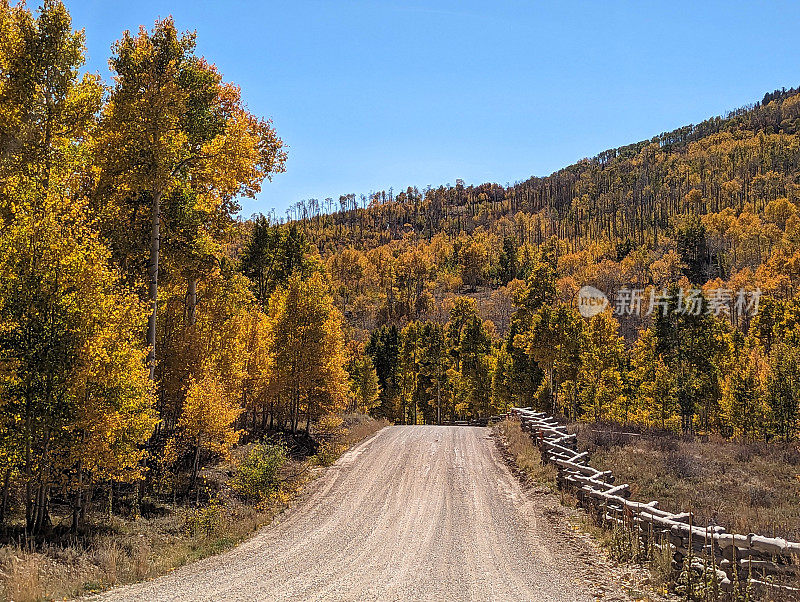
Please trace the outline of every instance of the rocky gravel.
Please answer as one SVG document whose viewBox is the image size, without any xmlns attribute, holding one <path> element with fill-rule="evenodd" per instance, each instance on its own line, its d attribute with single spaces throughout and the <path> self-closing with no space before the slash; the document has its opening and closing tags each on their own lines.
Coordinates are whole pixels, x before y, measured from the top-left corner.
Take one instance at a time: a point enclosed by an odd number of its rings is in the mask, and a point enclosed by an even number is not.
<svg viewBox="0 0 800 602">
<path fill-rule="evenodd" d="M 96 599 L 121 601 L 387 600 L 524 600 L 541 601 L 628 600 L 611 566 L 598 559 L 597 551 L 586 537 L 567 527 L 550 495 L 524 490 L 502 459 L 487 428 L 474 427 L 399 426 L 384 428 L 375 436 L 345 454 L 312 485 L 303 500 L 247 542 L 226 553 L 184 567 L 153 581 L 111 590 Z"/>
</svg>

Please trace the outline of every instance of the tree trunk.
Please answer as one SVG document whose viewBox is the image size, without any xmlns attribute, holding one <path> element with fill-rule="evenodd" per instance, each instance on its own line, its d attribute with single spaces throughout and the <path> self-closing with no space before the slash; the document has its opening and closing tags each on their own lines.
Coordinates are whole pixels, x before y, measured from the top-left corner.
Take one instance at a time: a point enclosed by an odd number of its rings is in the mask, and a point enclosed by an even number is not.
<svg viewBox="0 0 800 602">
<path fill-rule="evenodd" d="M 33 519 L 32 488 L 33 471 L 32 462 L 32 413 L 30 407 L 30 400 L 28 395 L 26 395 L 26 416 L 25 439 L 25 466 L 24 470 L 25 478 L 25 496 L 26 524 L 28 528 L 32 525 Z"/>
<path fill-rule="evenodd" d="M 41 532 L 43 525 L 42 526 L 43 521 L 45 497 L 44 485 L 40 482 L 37 488 L 34 517 L 34 523 L 31 530 L 34 535 L 38 534 Z"/>
<path fill-rule="evenodd" d="M 50 443 L 49 430 L 45 430 L 44 447 L 40 464 L 38 480 L 39 480 L 36 503 L 36 510 L 34 514 L 34 523 L 32 528 L 32 532 L 38 534 L 49 528 L 51 523 L 49 513 L 49 495 L 48 480 L 49 472 L 48 467 Z"/>
<path fill-rule="evenodd" d="M 292 409 L 291 416 L 291 426 L 292 434 L 296 434 L 299 421 L 299 392 L 295 391 L 293 397 Z"/>
<path fill-rule="evenodd" d="M 148 266 L 148 282 L 149 286 L 150 314 L 148 320 L 147 340 L 148 354 L 147 361 L 149 369 L 149 379 L 155 382 L 156 374 L 156 330 L 158 303 L 158 282 L 160 247 L 160 206 L 161 190 L 153 192 L 151 212 L 151 239 L 150 256 Z M 138 484 L 136 495 L 136 506 L 135 515 L 138 516 L 147 487 L 146 476 Z M 146 455 L 142 462 L 144 474 L 147 475 L 146 466 Z M 147 445 L 149 448 L 153 437 Z"/>
<path fill-rule="evenodd" d="M 148 267 L 149 297 L 150 303 L 150 315 L 148 321 L 148 331 L 147 336 L 148 356 L 149 376 L 151 381 L 155 381 L 156 353 L 156 325 L 158 290 L 158 280 L 160 245 L 160 203 L 161 191 L 153 192 L 152 205 L 151 241 L 150 256 Z"/>
<path fill-rule="evenodd" d="M 309 391 L 307 394 L 307 412 L 306 429 L 306 433 L 310 436 L 310 425 L 312 409 L 312 397 Z"/>
<path fill-rule="evenodd" d="M 187 307 L 187 326 L 192 326 L 196 324 L 197 288 L 198 279 L 192 276 L 188 281 L 188 286 L 186 303 Z"/>
<path fill-rule="evenodd" d="M 82 484 L 83 478 L 82 469 L 79 465 L 78 474 L 78 485 L 74 496 L 71 531 L 73 534 L 77 534 L 79 527 L 83 503 L 82 496 Z"/>
<path fill-rule="evenodd" d="M 49 512 L 49 486 L 45 483 L 41 483 L 39 487 L 37 507 L 36 520 L 33 531 L 35 533 L 42 533 L 48 531 L 52 524 Z"/>
<path fill-rule="evenodd" d="M 199 463 L 201 451 L 201 438 L 199 435 L 196 444 L 196 450 L 190 483 L 188 491 L 192 491 L 195 487 L 199 468 Z"/>
<path fill-rule="evenodd" d="M 8 509 L 8 505 L 11 479 L 11 468 L 7 468 L 4 476 L 3 485 L 2 500 L 0 503 L 0 525 L 4 524 Z"/>
<path fill-rule="evenodd" d="M 88 513 L 89 507 L 92 505 L 94 497 L 95 485 L 93 478 L 90 477 L 89 480 L 86 494 L 81 507 L 79 520 L 81 524 L 85 525 L 86 521 L 86 517 Z"/>
</svg>

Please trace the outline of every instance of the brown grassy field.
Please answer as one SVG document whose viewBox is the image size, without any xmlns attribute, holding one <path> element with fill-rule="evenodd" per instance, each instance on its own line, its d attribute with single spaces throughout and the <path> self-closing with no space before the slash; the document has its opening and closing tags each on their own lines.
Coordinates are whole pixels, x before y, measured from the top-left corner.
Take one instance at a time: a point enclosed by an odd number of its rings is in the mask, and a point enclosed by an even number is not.
<svg viewBox="0 0 800 602">
<path fill-rule="evenodd" d="M 617 425 L 573 424 L 569 428 L 578 434 L 578 449 L 590 452 L 590 465 L 601 470 L 611 470 L 616 478 L 615 484 L 629 483 L 633 499 L 641 501 L 659 500 L 661 508 L 675 512 L 692 510 L 696 523 L 723 525 L 728 531 L 746 534 L 750 532 L 800 541 L 800 450 L 797 443 L 755 444 L 729 441 L 719 438 L 690 439 L 664 433 L 639 431 Z M 626 530 L 597 525 L 587 515 L 580 528 L 590 534 L 617 562 L 646 567 L 649 571 L 649 590 L 656 596 L 676 594 L 685 585 L 673 567 L 671 553 L 641 554 L 640 546 L 631 546 L 632 539 Z M 541 464 L 540 452 L 515 420 L 499 422 L 495 427 L 506 454 L 521 472 L 521 478 L 555 488 L 555 468 Z M 562 491 L 561 502 L 572 508 L 578 501 Z M 793 599 L 789 593 L 776 591 L 768 599 Z M 700 599 L 715 599 L 712 589 L 705 589 Z"/>
<path fill-rule="evenodd" d="M 329 418 L 318 425 L 315 437 L 321 444 L 318 454 L 304 460 L 290 459 L 281 470 L 279 489 L 265 501 L 257 504 L 244 503 L 230 490 L 227 481 L 239 458 L 243 457 L 249 446 L 236 448 L 231 460 L 205 469 L 202 474 L 205 486 L 214 492 L 210 500 L 196 504 L 159 505 L 156 511 L 136 520 L 114 515 L 109 519 L 102 511 L 87 517 L 90 523 L 89 535 L 33 547 L 20 542 L 0 547 L 0 600 L 19 602 L 68 598 L 158 576 L 185 564 L 229 549 L 246 538 L 286 508 L 304 485 L 351 446 L 376 432 L 387 423 L 363 416 L 351 415 L 343 419 Z"/>
<path fill-rule="evenodd" d="M 660 433 L 632 432 L 630 428 L 609 425 L 579 424 L 573 427 L 578 434 L 579 449 L 590 451 L 591 465 L 601 470 L 612 470 L 618 483 L 630 483 L 633 499 L 644 501 L 658 500 L 663 509 L 675 512 L 692 510 L 700 523 L 721 525 L 731 532 L 754 533 L 800 541 L 800 445 L 796 443 L 740 443 L 713 437 L 701 440 Z"/>
</svg>

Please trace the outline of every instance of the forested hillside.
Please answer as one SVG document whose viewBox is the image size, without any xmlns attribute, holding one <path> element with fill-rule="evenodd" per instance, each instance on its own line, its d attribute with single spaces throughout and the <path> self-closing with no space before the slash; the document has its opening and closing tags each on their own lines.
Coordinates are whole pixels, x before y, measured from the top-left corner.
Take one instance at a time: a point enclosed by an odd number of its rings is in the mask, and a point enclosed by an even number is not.
<svg viewBox="0 0 800 602">
<path fill-rule="evenodd" d="M 768 93 L 756 104 L 578 162 L 551 175 L 506 187 L 494 184 L 416 189 L 296 203 L 286 217 L 316 246 L 329 270 L 337 302 L 348 320 L 355 350 L 374 364 L 381 388 L 379 411 L 396 420 L 429 421 L 440 412 L 446 419 L 495 414 L 511 404 L 530 405 L 588 419 L 633 422 L 680 431 L 712 431 L 754 439 L 796 436 L 798 400 L 798 296 L 800 224 L 800 96 L 795 88 Z M 628 294 L 628 303 L 586 321 L 577 314 L 574 297 L 582 285 L 593 285 L 608 294 Z M 641 308 L 632 307 L 627 290 L 640 299 Z"/>
</svg>

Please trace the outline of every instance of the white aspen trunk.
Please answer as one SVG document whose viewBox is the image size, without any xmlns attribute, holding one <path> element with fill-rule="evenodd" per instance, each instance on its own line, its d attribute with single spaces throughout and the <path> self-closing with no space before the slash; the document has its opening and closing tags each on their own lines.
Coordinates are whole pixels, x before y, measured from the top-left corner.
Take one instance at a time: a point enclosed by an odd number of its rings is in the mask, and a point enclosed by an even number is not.
<svg viewBox="0 0 800 602">
<path fill-rule="evenodd" d="M 148 331 L 147 336 L 149 376 L 151 381 L 155 379 L 156 353 L 156 325 L 158 290 L 158 280 L 160 245 L 160 205 L 161 191 L 153 192 L 152 209 L 151 240 L 150 257 L 148 267 L 149 296 L 151 311 L 148 321 Z"/>
<path fill-rule="evenodd" d="M 188 279 L 187 300 L 187 326 L 192 326 L 196 324 L 197 288 L 198 278 L 192 277 Z"/>
</svg>

